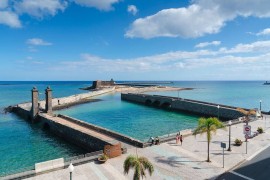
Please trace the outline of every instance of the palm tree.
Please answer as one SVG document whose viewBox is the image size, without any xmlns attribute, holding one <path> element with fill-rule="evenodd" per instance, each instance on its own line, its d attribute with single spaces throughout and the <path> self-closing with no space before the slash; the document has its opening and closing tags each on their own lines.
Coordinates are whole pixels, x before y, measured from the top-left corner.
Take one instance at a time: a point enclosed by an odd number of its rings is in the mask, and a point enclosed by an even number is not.
<svg viewBox="0 0 270 180">
<path fill-rule="evenodd" d="M 140 178 L 146 177 L 145 170 L 149 170 L 148 171 L 150 175 L 151 176 L 154 171 L 154 168 L 152 164 L 148 159 L 144 157 L 140 157 L 132 155 L 131 155 L 126 158 L 126 159 L 123 166 L 124 166 L 124 173 L 127 175 L 131 167 L 135 169 L 134 173 L 133 180 L 140 180 Z"/>
<path fill-rule="evenodd" d="M 237 108 L 236 110 L 241 113 L 245 116 L 245 120 L 246 124 L 248 124 L 249 118 L 249 116 L 254 115 L 256 115 L 256 111 L 252 109 L 248 110 L 245 110 L 241 108 Z"/>
<path fill-rule="evenodd" d="M 216 118 L 214 117 L 210 117 L 212 118 L 201 118 L 199 119 L 197 128 L 194 130 L 193 135 L 201 134 L 205 132 L 207 133 L 208 151 L 207 163 L 208 162 L 210 162 L 209 153 L 210 142 L 212 138 L 212 132 L 215 133 L 216 133 L 217 128 L 223 128 L 225 127 L 223 123 Z"/>
</svg>

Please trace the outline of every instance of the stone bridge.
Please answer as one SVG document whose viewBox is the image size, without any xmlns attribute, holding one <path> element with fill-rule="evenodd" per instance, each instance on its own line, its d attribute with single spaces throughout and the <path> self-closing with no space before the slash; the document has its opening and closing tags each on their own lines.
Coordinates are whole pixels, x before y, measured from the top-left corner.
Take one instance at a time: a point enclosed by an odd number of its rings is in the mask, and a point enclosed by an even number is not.
<svg viewBox="0 0 270 180">
<path fill-rule="evenodd" d="M 217 117 L 222 120 L 227 120 L 236 119 L 243 116 L 243 114 L 238 111 L 237 112 L 237 107 L 229 106 L 225 105 L 206 102 L 188 99 L 179 98 L 175 97 L 164 96 L 154 95 L 140 94 L 126 93 L 122 93 L 121 95 L 121 99 L 124 100 L 141 104 L 154 107 L 159 108 L 176 111 L 179 111 L 193 114 L 198 115 L 205 117 Z"/>
<path fill-rule="evenodd" d="M 11 107 L 12 111 L 23 118 L 37 124 L 44 129 L 64 139 L 69 142 L 74 144 L 88 151 L 94 151 L 103 149 L 105 145 L 113 145 L 117 144 L 121 142 L 123 146 L 127 147 L 134 146 L 140 147 L 144 147 L 144 143 L 140 141 L 108 129 L 70 117 L 58 114 L 58 115 L 53 113 L 53 108 L 60 106 L 70 106 L 73 104 L 83 103 L 87 101 L 93 97 L 102 94 L 111 92 L 115 89 L 102 90 L 60 98 L 54 99 L 52 96 L 52 91 L 49 86 L 45 91 L 45 101 L 39 101 L 38 93 L 38 89 L 34 87 L 32 90 L 32 102 L 30 103 L 19 104 L 15 106 Z M 59 101 L 62 103 L 59 106 Z"/>
</svg>

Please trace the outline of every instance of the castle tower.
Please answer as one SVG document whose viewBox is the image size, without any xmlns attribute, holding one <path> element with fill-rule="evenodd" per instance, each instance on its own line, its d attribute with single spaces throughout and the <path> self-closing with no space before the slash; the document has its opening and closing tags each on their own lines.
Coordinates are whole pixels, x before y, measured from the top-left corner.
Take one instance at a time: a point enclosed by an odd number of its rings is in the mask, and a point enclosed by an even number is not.
<svg viewBox="0 0 270 180">
<path fill-rule="evenodd" d="M 33 87 L 32 92 L 32 101 L 31 116 L 32 120 L 34 120 L 38 114 L 39 112 L 39 106 L 38 99 L 39 101 L 38 96 L 38 89 L 35 87 Z"/>
<path fill-rule="evenodd" d="M 46 99 L 45 112 L 49 114 L 52 114 L 52 91 L 49 86 L 48 86 L 45 91 L 46 97 Z"/>
</svg>

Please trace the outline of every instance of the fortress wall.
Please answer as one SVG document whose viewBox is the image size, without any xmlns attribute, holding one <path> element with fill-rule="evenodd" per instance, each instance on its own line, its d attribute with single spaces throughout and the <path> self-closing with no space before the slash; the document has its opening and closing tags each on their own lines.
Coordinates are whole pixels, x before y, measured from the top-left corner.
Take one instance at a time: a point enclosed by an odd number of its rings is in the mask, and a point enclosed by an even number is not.
<svg viewBox="0 0 270 180">
<path fill-rule="evenodd" d="M 171 97 L 161 96 L 142 94 L 136 94 L 128 93 L 126 94 L 122 93 L 121 95 L 121 99 L 124 100 L 137 103 L 143 104 L 147 104 L 154 107 L 177 111 L 185 112 L 197 115 L 208 117 L 218 117 L 218 115 L 221 120 L 229 120 L 236 119 L 243 116 L 244 115 L 236 110 L 237 107 L 230 106 L 224 105 L 206 102 L 186 99 Z M 219 109 L 217 108 L 218 105 L 221 107 Z"/>
</svg>

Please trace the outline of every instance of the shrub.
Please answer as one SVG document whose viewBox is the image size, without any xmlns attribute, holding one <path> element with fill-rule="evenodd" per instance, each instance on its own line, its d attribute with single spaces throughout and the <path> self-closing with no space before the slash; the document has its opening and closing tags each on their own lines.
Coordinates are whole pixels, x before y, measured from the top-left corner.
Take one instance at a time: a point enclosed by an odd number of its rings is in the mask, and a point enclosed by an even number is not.
<svg viewBox="0 0 270 180">
<path fill-rule="evenodd" d="M 107 155 L 103 154 L 100 156 L 99 157 L 100 160 L 106 160 L 104 161 L 108 160 L 109 157 Z"/>
<path fill-rule="evenodd" d="M 236 145 L 240 146 L 242 143 L 243 142 L 239 139 L 235 139 L 234 143 L 235 141 L 235 145 Z"/>
<path fill-rule="evenodd" d="M 261 134 L 262 133 L 264 132 L 262 127 L 258 127 L 257 130 L 257 132 Z"/>
</svg>

